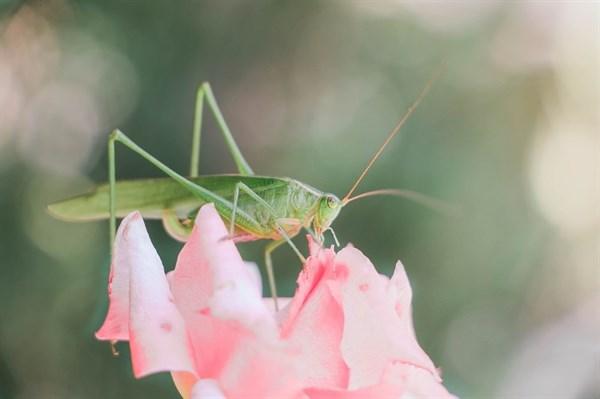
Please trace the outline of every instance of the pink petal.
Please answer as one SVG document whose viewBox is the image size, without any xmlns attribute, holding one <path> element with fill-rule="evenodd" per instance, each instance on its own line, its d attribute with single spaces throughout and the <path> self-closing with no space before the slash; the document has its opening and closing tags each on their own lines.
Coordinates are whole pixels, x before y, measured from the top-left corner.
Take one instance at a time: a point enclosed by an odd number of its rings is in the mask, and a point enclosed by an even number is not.
<svg viewBox="0 0 600 399">
<path fill-rule="evenodd" d="M 245 268 L 248 280 L 250 281 L 256 290 L 256 294 L 262 298 L 262 280 L 260 271 L 257 264 L 253 262 L 245 262 L 247 268 Z"/>
<path fill-rule="evenodd" d="M 434 398 L 439 399 L 455 399 L 434 377 L 430 372 L 424 369 L 407 364 L 399 363 L 387 364 L 377 383 L 369 386 L 351 390 L 337 389 L 309 388 L 304 391 L 310 399 L 348 399 L 381 398 L 428 399 Z"/>
<path fill-rule="evenodd" d="M 139 213 L 133 212 L 126 217 L 121 223 L 117 231 L 114 246 L 114 250 L 109 279 L 108 293 L 109 295 L 109 306 L 108 313 L 102 326 L 95 334 L 96 338 L 100 340 L 129 340 L 129 296 L 130 264 L 125 259 L 128 250 L 132 250 L 134 248 L 122 248 L 122 246 L 128 246 L 123 236 L 127 229 L 126 228 L 133 219 L 139 218 Z"/>
<path fill-rule="evenodd" d="M 240 256 L 233 242 L 226 238 L 228 234 L 226 227 L 213 205 L 209 204 L 202 207 L 198 213 L 192 235 L 179 254 L 176 267 L 169 277 L 176 304 L 180 310 L 188 326 L 193 345 L 197 370 L 201 377 L 216 378 L 244 338 L 254 335 L 277 337 L 277 328 L 274 316 L 264 304 L 258 288 L 255 274 Z"/>
<path fill-rule="evenodd" d="M 333 388 L 346 386 L 348 378 L 348 369 L 342 358 L 339 344 L 341 340 L 344 322 L 341 308 L 337 302 L 332 296 L 328 287 L 325 282 L 338 276 L 333 264 L 334 251 L 330 250 L 318 250 L 309 239 L 312 254 L 308 259 L 298 279 L 298 288 L 287 310 L 287 320 L 282 324 L 281 335 L 293 350 L 297 352 L 295 360 L 299 367 L 300 377 L 306 386 L 316 386 Z"/>
<path fill-rule="evenodd" d="M 191 393 L 191 399 L 226 399 L 226 398 L 219 386 L 218 382 L 212 379 L 202 379 L 195 384 Z"/>
<path fill-rule="evenodd" d="M 300 352 L 297 360 L 302 366 L 302 376 L 309 385 L 325 388 L 347 388 L 353 390 L 377 384 L 385 370 L 392 361 L 403 361 L 426 369 L 438 379 L 434 365 L 418 344 L 413 331 L 410 307 L 411 290 L 400 263 L 392 281 L 377 273 L 370 261 L 359 251 L 349 246 L 336 255 L 332 250 L 322 250 L 309 240 L 312 255 L 298 279 L 298 289 L 292 301 L 286 310 L 288 319 L 282 324 L 282 337 Z"/>
<path fill-rule="evenodd" d="M 319 387 L 306 389 L 305 392 L 309 399 L 354 399 L 377 398 L 385 399 L 390 398 L 404 398 L 409 399 L 410 397 L 403 396 L 407 393 L 404 379 L 399 375 L 398 368 L 394 366 L 388 366 L 384 371 L 380 379 L 376 384 L 356 389 L 326 389 Z"/>
<path fill-rule="evenodd" d="M 134 373 L 137 378 L 151 373 L 168 370 L 195 372 L 189 351 L 186 329 L 182 318 L 172 300 L 162 264 L 149 238 L 140 214 L 135 212 L 124 219 L 119 228 L 117 236 L 110 289 L 111 301 L 107 318 L 103 326 L 97 334 L 98 339 L 129 339 Z M 127 334 L 122 331 L 126 326 L 129 330 Z"/>
<path fill-rule="evenodd" d="M 341 347 L 343 357 L 350 370 L 349 390 L 376 384 L 386 367 L 393 361 L 400 361 L 424 368 L 437 377 L 436 369 L 430 359 L 420 347 L 415 339 L 410 312 L 410 287 L 402 269 L 402 265 L 398 262 L 394 280 L 391 284 L 387 278 L 378 274 L 369 260 L 358 249 L 347 247 L 338 253 L 335 260 L 337 264 L 349 268 L 348 278 L 342 282 L 338 281 L 330 283 L 331 290 L 339 299 L 343 309 L 344 321 L 344 329 Z"/>
<path fill-rule="evenodd" d="M 258 289 L 260 282 L 255 265 L 243 261 L 232 240 L 226 238 L 228 233 L 222 220 L 211 203 L 202 207 L 197 216 L 194 229 L 190 238 L 179 255 L 176 267 L 172 277 L 173 290 L 185 316 L 192 316 L 202 307 L 209 307 L 212 314 L 224 319 L 240 321 L 247 326 L 251 326 L 255 323 L 270 323 L 274 329 L 273 317 L 262 302 L 262 296 Z"/>
<path fill-rule="evenodd" d="M 303 386 L 297 377 L 297 364 L 293 355 L 282 345 L 265 345 L 265 341 L 246 340 L 238 349 L 224 368 L 219 378 L 219 384 L 227 398 L 277 398 L 296 399 L 305 398 L 302 392 Z"/>
<path fill-rule="evenodd" d="M 457 399 L 446 390 L 437 377 L 427 370 L 409 364 L 397 363 L 389 367 L 390 371 L 387 380 L 401 381 L 405 390 L 404 397 L 418 399 L 427 399 L 431 398 L 442 399 Z"/>
<path fill-rule="evenodd" d="M 291 297 L 279 297 L 277 301 L 279 310 L 277 313 L 275 310 L 275 304 L 273 298 L 267 297 L 268 298 L 263 298 L 263 302 L 269 311 L 273 313 L 278 323 L 280 323 L 287 319 L 287 316 L 283 317 L 285 315 L 287 315 L 289 305 L 292 299 Z"/>
<path fill-rule="evenodd" d="M 289 334 L 288 330 L 292 328 L 292 325 L 305 303 L 309 298 L 316 286 L 322 282 L 325 275 L 329 277 L 336 276 L 327 270 L 333 268 L 333 262 L 335 255 L 334 250 L 321 250 L 312 239 L 310 236 L 307 236 L 311 255 L 308 259 L 297 279 L 298 286 L 290 304 L 289 303 L 288 319 L 282 328 L 282 335 L 285 336 Z"/>
<path fill-rule="evenodd" d="M 313 238 L 310 234 L 307 234 L 306 237 L 310 256 L 318 256 L 322 249 L 322 248 Z"/>
</svg>

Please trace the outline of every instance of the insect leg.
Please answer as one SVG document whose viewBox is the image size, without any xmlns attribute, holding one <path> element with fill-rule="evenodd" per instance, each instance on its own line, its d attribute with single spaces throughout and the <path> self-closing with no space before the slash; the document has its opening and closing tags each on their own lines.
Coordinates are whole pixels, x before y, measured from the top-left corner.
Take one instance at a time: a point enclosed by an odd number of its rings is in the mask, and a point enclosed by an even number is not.
<svg viewBox="0 0 600 399">
<path fill-rule="evenodd" d="M 280 239 L 282 240 L 273 241 L 268 244 L 265 248 L 265 262 L 267 274 L 271 295 L 274 301 L 275 312 L 279 310 L 278 303 L 278 297 L 277 293 L 275 280 L 274 275 L 271 255 L 273 251 L 284 243 L 285 243 L 285 239 Z"/>
<path fill-rule="evenodd" d="M 214 203 L 217 210 L 221 215 L 226 215 L 231 213 L 233 206 L 231 202 L 203 187 L 196 184 L 182 176 L 165 165 L 140 147 L 119 130 L 116 130 L 111 133 L 109 140 L 109 189 L 110 231 L 111 243 L 114 242 L 115 229 L 116 225 L 115 200 L 115 181 L 114 158 L 114 143 L 118 141 L 144 158 L 177 182 L 193 194 L 205 201 Z M 257 230 L 261 228 L 260 224 L 244 212 L 239 210 L 238 214 L 243 214 L 245 222 L 251 224 L 250 228 Z"/>
<path fill-rule="evenodd" d="M 229 232 L 230 237 L 234 237 L 234 232 L 235 222 L 237 211 L 239 195 L 239 187 L 237 184 L 234 193 L 234 195 L 233 208 L 230 221 Z"/>
<path fill-rule="evenodd" d="M 195 111 L 192 149 L 191 166 L 190 173 L 193 177 L 198 175 L 200 143 L 202 120 L 202 112 L 205 97 L 209 108 L 210 108 L 223 135 L 229 150 L 241 175 L 254 175 L 254 173 L 242 154 L 229 129 L 221 112 L 214 96 L 209 82 L 205 82 L 200 85 L 197 91 Z"/>
<path fill-rule="evenodd" d="M 239 181 L 236 185 L 236 191 L 242 190 L 243 191 L 260 204 L 263 205 L 273 218 L 273 222 L 278 231 L 286 242 L 289 244 L 303 264 L 306 260 L 302 254 L 291 240 L 291 239 L 281 224 L 278 220 L 275 210 L 271 206 L 271 205 L 262 198 L 249 187 L 245 184 Z"/>
<path fill-rule="evenodd" d="M 304 257 L 295 245 L 279 221 L 275 212 L 269 203 L 268 203 L 245 184 L 241 182 L 237 182 L 234 194 L 234 204 L 230 227 L 230 235 L 233 235 L 233 227 L 235 224 L 235 217 L 237 209 L 237 205 L 239 196 L 239 191 L 242 190 L 252 198 L 265 207 L 270 214 L 277 229 L 283 238 L 279 240 L 269 243 L 265 249 L 265 263 L 269 285 L 272 297 L 274 299 L 275 309 L 278 310 L 276 284 L 273 269 L 271 255 L 272 251 L 285 242 L 289 244 L 304 265 L 306 260 Z"/>
<path fill-rule="evenodd" d="M 196 100 L 195 107 L 193 128 L 192 149 L 190 167 L 190 177 L 197 177 L 199 174 L 199 159 L 200 149 L 201 133 L 203 110 L 204 89 L 203 88 L 204 84 L 199 86 L 196 95 Z"/>
<path fill-rule="evenodd" d="M 111 254 L 111 259 L 114 251 L 114 244 L 116 232 L 116 211 L 115 186 L 116 182 L 115 161 L 115 143 L 112 134 L 108 141 L 108 163 L 109 185 L 109 212 L 110 216 L 109 221 L 109 235 Z"/>
<path fill-rule="evenodd" d="M 115 160 L 115 149 L 114 140 L 110 137 L 108 143 L 108 161 L 109 187 L 109 211 L 110 215 L 109 228 L 109 236 L 111 260 L 113 259 L 114 253 L 114 244 L 116 233 L 116 218 L 115 187 L 116 183 Z M 120 354 L 116 347 L 117 341 L 113 340 L 109 342 L 112 355 L 116 357 Z"/>
</svg>

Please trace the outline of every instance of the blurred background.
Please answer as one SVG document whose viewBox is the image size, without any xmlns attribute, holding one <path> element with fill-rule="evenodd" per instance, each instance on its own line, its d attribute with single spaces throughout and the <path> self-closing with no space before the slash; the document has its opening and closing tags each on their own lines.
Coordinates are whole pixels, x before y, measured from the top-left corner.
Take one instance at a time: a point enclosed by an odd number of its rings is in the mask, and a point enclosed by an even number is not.
<svg viewBox="0 0 600 399">
<path fill-rule="evenodd" d="M 200 82 L 209 80 L 240 147 L 258 174 L 292 177 L 342 196 L 441 61 L 447 64 L 446 72 L 359 189 L 396 187 L 420 191 L 461 208 L 458 217 L 448 217 L 403 200 L 381 197 L 354 203 L 343 211 L 334 226 L 342 244 L 352 242 L 371 258 L 381 272 L 389 275 L 397 258 L 403 261 L 413 286 L 415 327 L 421 344 L 439 367 L 449 391 L 466 398 L 597 398 L 600 394 L 600 111 L 600 10 L 597 2 L 523 1 L 424 2 L 387 0 L 315 1 L 144 2 L 51 0 L 25 2 L 1 0 L 0 15 L 0 398 L 173 398 L 177 396 L 168 374 L 133 380 L 127 348 L 121 344 L 122 356 L 114 360 L 107 346 L 92 338 L 105 313 L 109 250 L 107 223 L 70 224 L 51 219 L 45 205 L 81 192 L 106 179 L 106 143 L 108 132 L 117 127 L 177 171 L 188 171 L 195 89 Z M 210 117 L 202 142 L 201 173 L 234 172 L 234 165 Z M 274 257 L 281 292 L 292 295 L 300 265 L 290 249 L 283 247 Z M 159 172 L 131 152 L 118 151 L 118 178 L 160 176 Z M 167 236 L 158 222 L 146 223 L 166 267 L 172 268 L 181 245 Z M 244 258 L 262 263 L 263 242 L 240 245 Z"/>
</svg>

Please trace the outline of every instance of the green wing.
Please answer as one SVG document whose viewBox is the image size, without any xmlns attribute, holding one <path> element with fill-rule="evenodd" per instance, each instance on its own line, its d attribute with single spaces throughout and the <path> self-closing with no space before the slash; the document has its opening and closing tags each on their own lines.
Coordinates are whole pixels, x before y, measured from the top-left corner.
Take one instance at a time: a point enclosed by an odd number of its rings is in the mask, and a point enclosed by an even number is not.
<svg viewBox="0 0 600 399">
<path fill-rule="evenodd" d="M 116 182 L 116 211 L 118 217 L 123 217 L 135 210 L 140 211 L 145 218 L 161 218 L 163 209 L 172 209 L 183 217 L 206 202 L 197 197 L 169 177 L 132 180 L 124 180 Z M 49 205 L 48 210 L 54 216 L 65 221 L 88 221 L 105 219 L 109 218 L 109 184 L 101 184 L 88 193 Z M 193 182 L 227 199 L 232 199 L 236 182 L 242 181 L 250 187 L 257 193 L 289 184 L 289 179 L 258 176 L 224 175 L 207 175 L 189 179 Z"/>
</svg>

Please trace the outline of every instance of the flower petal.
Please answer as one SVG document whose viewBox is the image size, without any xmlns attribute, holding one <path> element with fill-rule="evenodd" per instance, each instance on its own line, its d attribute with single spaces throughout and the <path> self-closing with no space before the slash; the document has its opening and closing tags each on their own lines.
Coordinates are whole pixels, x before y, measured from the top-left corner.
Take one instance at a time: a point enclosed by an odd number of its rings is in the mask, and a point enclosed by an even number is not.
<svg viewBox="0 0 600 399">
<path fill-rule="evenodd" d="M 402 265 L 398 263 L 394 281 L 390 284 L 388 279 L 378 274 L 370 261 L 358 250 L 352 247 L 347 247 L 338 253 L 335 260 L 339 265 L 344 265 L 349 269 L 348 278 L 338 285 L 331 283 L 332 292 L 337 292 L 343 310 L 344 320 L 344 329 L 341 347 L 343 357 L 350 370 L 349 390 L 376 384 L 388 364 L 393 361 L 400 361 L 424 368 L 437 377 L 437 372 L 432 362 L 416 341 L 412 325 L 410 310 L 410 287 L 403 271 Z"/>
<path fill-rule="evenodd" d="M 184 322 L 173 302 L 162 264 L 149 238 L 140 214 L 134 211 L 121 223 L 115 247 L 115 259 L 113 263 L 113 278 L 111 282 L 111 304 L 107 319 L 97 335 L 99 339 L 118 339 L 129 338 L 134 375 L 140 377 L 155 372 L 171 370 L 194 372 L 193 363 L 191 359 Z M 116 327 L 123 328 L 128 327 L 127 337 Z M 111 335 L 110 331 L 116 331 L 116 335 Z"/>
<path fill-rule="evenodd" d="M 219 383 L 227 398 L 304 398 L 302 391 L 304 385 L 298 379 L 297 364 L 294 354 L 282 345 L 274 344 L 265 344 L 265 341 L 247 340 L 238 349 L 230 359 L 219 378 Z"/>
<path fill-rule="evenodd" d="M 225 395 L 224 395 L 219 386 L 218 382 L 212 379 L 202 379 L 197 382 L 194 386 L 191 393 L 191 399 L 226 399 Z"/>
<path fill-rule="evenodd" d="M 108 287 L 109 301 L 109 307 L 107 315 L 103 324 L 95 335 L 98 340 L 129 340 L 129 296 L 130 264 L 125 259 L 127 251 L 131 248 L 122 248 L 122 246 L 128 246 L 123 236 L 127 230 L 126 228 L 132 220 L 139 218 L 139 213 L 133 212 L 123 219 L 117 231 L 115 240 Z"/>
<path fill-rule="evenodd" d="M 305 392 L 310 399 L 352 399 L 375 398 L 423 399 L 428 399 L 432 398 L 441 399 L 456 399 L 453 395 L 449 394 L 445 388 L 425 369 L 407 364 L 397 362 L 386 365 L 382 375 L 376 384 L 351 390 L 339 389 L 324 389 L 320 387 L 306 389 Z"/>
<path fill-rule="evenodd" d="M 251 326 L 255 323 L 270 322 L 272 328 L 275 328 L 274 319 L 262 301 L 261 293 L 257 289 L 258 284 L 256 266 L 243 261 L 232 240 L 226 238 L 228 234 L 223 221 L 211 203 L 202 207 L 198 213 L 192 234 L 179 255 L 176 267 L 171 281 L 178 305 L 180 304 L 185 317 L 193 318 L 197 311 L 206 307 L 210 308 L 210 313 L 224 319 L 240 321 L 247 326 Z"/>
<path fill-rule="evenodd" d="M 262 281 L 260 271 L 257 264 L 253 262 L 245 262 L 246 266 L 246 269 L 249 281 L 255 286 L 256 292 L 259 297 L 262 297 Z"/>
<path fill-rule="evenodd" d="M 291 297 L 278 297 L 277 303 L 279 310 L 277 313 L 275 310 L 275 303 L 272 297 L 263 298 L 263 302 L 268 309 L 274 314 L 277 321 L 279 323 L 283 322 L 283 320 L 287 319 L 287 314 L 289 305 L 292 299 Z"/>
<path fill-rule="evenodd" d="M 305 392 L 309 399 L 352 399 L 375 398 L 403 398 L 407 391 L 403 379 L 398 374 L 397 367 L 391 366 L 384 371 L 382 378 L 376 384 L 360 388 L 348 390 L 349 389 L 325 389 L 321 387 L 305 389 Z"/>
<path fill-rule="evenodd" d="M 317 251 L 311 244 L 311 255 L 308 259 L 298 279 L 298 286 L 297 291 L 287 309 L 287 319 L 282 323 L 281 336 L 297 353 L 295 359 L 301 379 L 306 386 L 317 386 L 325 388 L 331 388 L 346 387 L 348 378 L 348 369 L 342 358 L 340 347 L 344 323 L 342 309 L 336 300 L 332 296 L 326 281 L 340 277 L 339 270 L 335 270 L 333 262 L 334 254 L 332 250 Z"/>
<path fill-rule="evenodd" d="M 456 399 L 456 397 L 450 394 L 440 382 L 438 377 L 425 369 L 408 364 L 402 363 L 397 363 L 390 366 L 387 380 L 401 381 L 405 391 L 402 398 L 407 399 L 427 399 L 431 398 L 442 399 Z"/>
<path fill-rule="evenodd" d="M 243 261 L 232 240 L 226 238 L 228 234 L 224 223 L 211 203 L 202 207 L 198 213 L 192 234 L 180 253 L 175 270 L 170 274 L 169 278 L 176 303 L 188 326 L 194 350 L 197 369 L 200 376 L 210 378 L 216 377 L 236 350 L 242 339 L 250 335 L 258 335 L 266 337 L 277 337 L 277 328 L 274 316 L 263 302 L 257 286 L 257 279 L 251 267 Z"/>
</svg>

